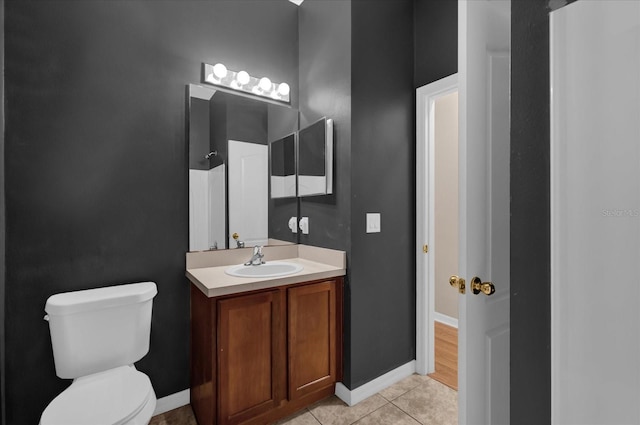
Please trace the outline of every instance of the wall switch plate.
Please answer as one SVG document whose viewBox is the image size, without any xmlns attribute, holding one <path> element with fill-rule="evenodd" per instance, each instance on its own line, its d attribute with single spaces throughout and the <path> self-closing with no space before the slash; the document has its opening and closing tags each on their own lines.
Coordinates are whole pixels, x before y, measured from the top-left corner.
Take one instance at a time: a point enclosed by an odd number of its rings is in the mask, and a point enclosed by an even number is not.
<svg viewBox="0 0 640 425">
<path fill-rule="evenodd" d="M 366 233 L 379 233 L 381 230 L 381 213 L 366 213 Z"/>
</svg>

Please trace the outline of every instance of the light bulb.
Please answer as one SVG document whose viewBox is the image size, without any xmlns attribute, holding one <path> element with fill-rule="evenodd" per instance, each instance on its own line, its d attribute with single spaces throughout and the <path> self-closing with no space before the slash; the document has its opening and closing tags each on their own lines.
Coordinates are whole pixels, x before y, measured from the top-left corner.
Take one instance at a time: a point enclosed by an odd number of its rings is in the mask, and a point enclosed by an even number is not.
<svg viewBox="0 0 640 425">
<path fill-rule="evenodd" d="M 272 87 L 272 83 L 270 79 L 266 77 L 264 77 L 260 79 L 259 83 L 259 87 L 265 92 L 266 92 L 270 91 Z"/>
<path fill-rule="evenodd" d="M 227 69 L 225 65 L 221 63 L 218 63 L 213 66 L 213 73 L 218 80 L 221 80 L 227 76 Z"/>
<path fill-rule="evenodd" d="M 250 75 L 245 71 L 239 71 L 237 75 L 237 80 L 240 85 L 245 85 L 249 83 L 250 81 Z"/>
<path fill-rule="evenodd" d="M 282 97 L 286 97 L 290 92 L 290 86 L 286 83 L 282 82 L 278 87 L 278 94 L 282 96 Z"/>
</svg>

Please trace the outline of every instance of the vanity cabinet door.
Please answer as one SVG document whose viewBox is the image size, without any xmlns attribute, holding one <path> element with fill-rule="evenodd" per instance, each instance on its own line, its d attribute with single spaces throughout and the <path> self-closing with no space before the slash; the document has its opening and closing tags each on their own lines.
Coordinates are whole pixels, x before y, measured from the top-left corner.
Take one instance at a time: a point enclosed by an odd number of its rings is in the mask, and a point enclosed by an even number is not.
<svg viewBox="0 0 640 425">
<path fill-rule="evenodd" d="M 289 400 L 295 400 L 305 395 L 334 384 L 337 378 L 336 343 L 337 324 L 336 307 L 337 303 L 336 290 L 336 281 L 332 280 L 288 289 L 288 344 Z"/>
<path fill-rule="evenodd" d="M 284 397 L 285 356 L 283 291 L 271 291 L 218 300 L 218 366 L 219 424 L 237 424 L 277 407 Z"/>
</svg>

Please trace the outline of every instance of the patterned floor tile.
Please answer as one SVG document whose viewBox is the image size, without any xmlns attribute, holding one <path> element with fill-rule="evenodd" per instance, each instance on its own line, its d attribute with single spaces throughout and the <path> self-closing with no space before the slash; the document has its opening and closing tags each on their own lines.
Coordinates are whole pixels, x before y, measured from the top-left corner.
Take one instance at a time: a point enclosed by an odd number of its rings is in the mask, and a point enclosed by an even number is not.
<svg viewBox="0 0 640 425">
<path fill-rule="evenodd" d="M 323 425 L 350 425 L 389 402 L 381 396 L 377 394 L 358 403 L 354 406 L 350 407 L 338 398 L 334 396 L 317 403 L 308 409 L 318 421 Z"/>
<path fill-rule="evenodd" d="M 428 379 L 420 385 L 401 396 L 395 399 L 392 403 L 408 414 L 412 417 L 418 420 L 421 424 L 457 425 L 457 392 L 446 386 L 432 379 Z"/>
<path fill-rule="evenodd" d="M 391 401 L 422 384 L 428 378 L 424 376 L 414 374 L 410 376 L 383 390 L 378 393 L 386 399 Z"/>
<path fill-rule="evenodd" d="M 354 425 L 421 425 L 417 421 L 394 405 L 389 403 L 361 419 L 357 421 Z"/>
</svg>

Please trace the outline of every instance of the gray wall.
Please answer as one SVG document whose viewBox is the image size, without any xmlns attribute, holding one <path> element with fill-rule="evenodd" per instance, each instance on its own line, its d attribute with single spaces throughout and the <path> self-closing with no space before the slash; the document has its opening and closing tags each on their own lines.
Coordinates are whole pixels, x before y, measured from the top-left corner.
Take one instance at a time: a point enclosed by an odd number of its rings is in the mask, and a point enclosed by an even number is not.
<svg viewBox="0 0 640 425">
<path fill-rule="evenodd" d="M 5 240 L 6 235 L 5 230 L 6 226 L 5 221 L 5 157 L 4 106 L 5 102 L 4 87 L 4 77 L 0 83 L 0 98 L 2 101 L 0 104 L 0 127 L 2 131 L 0 135 L 0 238 L 0 424 L 5 424 L 5 396 L 6 392 L 5 387 L 5 316 L 5 275 L 6 271 L 5 262 Z M 0 0 L 0 69 L 4 69 L 4 0 Z"/>
<path fill-rule="evenodd" d="M 351 378 L 347 385 L 355 388 L 415 358 L 415 186 L 415 168 L 413 58 L 413 2 L 409 0 L 376 1 L 373 8 L 369 1 L 353 0 L 352 5 L 352 134 L 351 159 L 352 189 L 351 221 L 352 232 L 350 288 L 351 328 Z M 381 212 L 381 233 L 366 234 L 365 217 L 367 212 Z"/>
<path fill-rule="evenodd" d="M 300 235 L 301 243 L 347 250 L 349 264 L 345 298 L 345 385 L 353 389 L 413 359 L 415 354 L 415 262 L 412 254 L 414 241 L 414 169 L 413 2 L 392 0 L 333 2 L 306 0 L 300 10 L 300 105 L 301 127 L 323 116 L 335 119 L 335 195 L 302 198 L 300 215 L 310 218 L 310 235 Z M 381 212 L 383 216 L 382 234 L 365 234 L 364 220 L 366 212 Z"/>
<path fill-rule="evenodd" d="M 35 424 L 47 403 L 70 383 L 55 376 L 48 327 L 42 319 L 47 296 L 59 292 L 141 280 L 155 280 L 160 291 L 154 302 L 150 353 L 137 366 L 149 375 L 159 398 L 189 388 L 188 362 L 189 294 L 184 271 L 184 255 L 188 248 L 188 160 L 185 139 L 185 85 L 201 80 L 201 62 L 222 62 L 235 71 L 241 69 L 291 83 L 293 99 L 297 99 L 297 8 L 287 1 L 247 1 L 121 2 L 29 2 L 9 0 L 5 3 L 6 169 L 6 333 L 2 345 L 6 350 L 6 424 Z"/>
<path fill-rule="evenodd" d="M 458 11 L 457 0 L 414 0 L 414 30 L 415 38 L 414 61 L 414 84 L 416 88 L 433 82 L 457 72 L 457 15 Z"/>
<path fill-rule="evenodd" d="M 550 382 L 550 291 L 549 193 L 549 34 L 547 0 L 532 2 L 512 1 L 511 114 L 511 299 L 510 303 L 511 319 L 511 423 L 535 425 L 549 423 L 551 411 Z"/>
<path fill-rule="evenodd" d="M 414 87 L 419 82 L 427 83 L 457 72 L 457 3 L 437 1 L 358 0 L 339 2 L 305 0 L 299 12 L 300 76 L 300 104 L 301 128 L 325 115 L 335 120 L 335 194 L 328 196 L 303 198 L 300 203 L 300 216 L 310 217 L 310 235 L 299 235 L 301 243 L 346 250 L 348 255 L 348 273 L 345 291 L 345 385 L 353 389 L 413 359 L 415 355 L 415 136 Z M 365 234 L 365 212 L 382 212 L 382 233 Z M 443 15 L 442 33 L 436 33 L 434 27 L 422 27 L 414 32 L 419 23 Z M 415 66 L 414 56 L 420 59 L 420 66 Z M 434 36 L 442 41 L 433 44 Z"/>
<path fill-rule="evenodd" d="M 325 116 L 334 120 L 335 144 L 334 195 L 300 198 L 300 215 L 309 217 L 310 235 L 299 235 L 300 243 L 349 251 L 351 232 L 350 225 L 351 157 L 351 0 L 341 1 L 307 0 L 301 5 L 299 13 L 299 21 L 300 129 Z"/>
</svg>

